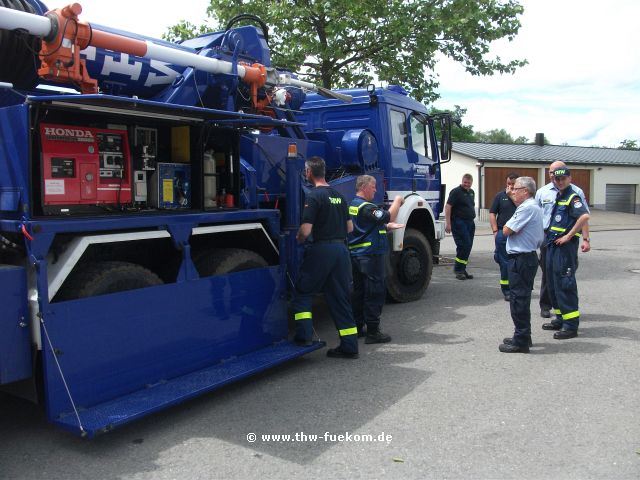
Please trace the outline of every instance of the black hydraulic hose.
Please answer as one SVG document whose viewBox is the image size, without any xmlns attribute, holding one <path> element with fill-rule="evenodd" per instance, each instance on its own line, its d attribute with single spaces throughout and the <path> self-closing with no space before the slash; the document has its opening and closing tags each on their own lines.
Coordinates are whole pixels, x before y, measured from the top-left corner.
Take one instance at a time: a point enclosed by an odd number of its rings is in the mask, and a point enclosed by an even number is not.
<svg viewBox="0 0 640 480">
<path fill-rule="evenodd" d="M 252 20 L 259 24 L 263 33 L 267 46 L 269 46 L 269 39 L 268 26 L 264 22 L 264 21 L 257 16 L 252 14 L 240 14 L 235 16 L 228 22 L 226 26 L 226 30 L 230 30 L 233 25 L 242 20 Z"/>
</svg>

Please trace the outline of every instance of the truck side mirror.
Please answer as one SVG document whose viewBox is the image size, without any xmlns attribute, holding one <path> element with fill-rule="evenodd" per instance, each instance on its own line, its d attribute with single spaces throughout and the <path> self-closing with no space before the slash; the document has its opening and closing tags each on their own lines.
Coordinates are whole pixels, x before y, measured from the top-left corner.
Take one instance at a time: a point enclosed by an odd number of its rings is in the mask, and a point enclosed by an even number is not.
<svg viewBox="0 0 640 480">
<path fill-rule="evenodd" d="M 378 97 L 375 92 L 375 85 L 370 83 L 367 87 L 367 91 L 369 95 L 369 102 L 371 106 L 376 106 L 378 103 Z"/>
<path fill-rule="evenodd" d="M 451 134 L 451 117 L 447 115 L 440 118 L 441 133 L 440 150 L 440 157 L 441 163 L 444 163 L 450 161 L 452 145 Z"/>
</svg>

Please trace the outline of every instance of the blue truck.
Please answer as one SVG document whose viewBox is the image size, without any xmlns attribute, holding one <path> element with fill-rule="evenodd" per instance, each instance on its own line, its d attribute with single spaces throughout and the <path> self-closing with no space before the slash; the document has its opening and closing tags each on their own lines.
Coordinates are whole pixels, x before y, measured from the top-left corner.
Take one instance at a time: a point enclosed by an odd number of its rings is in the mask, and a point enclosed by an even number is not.
<svg viewBox="0 0 640 480">
<path fill-rule="evenodd" d="M 398 86 L 332 91 L 301 80 L 294 74 L 272 67 L 264 26 L 236 26 L 177 44 L 147 38 L 80 20 L 81 7 L 77 4 L 50 11 L 39 1 L 4 2 L 0 8 L 0 300 L 0 389 L 45 405 L 49 421 L 65 429 L 89 437 L 323 347 L 321 340 L 305 348 L 289 342 L 287 302 L 302 255 L 295 238 L 307 185 L 302 178 L 304 159 L 317 154 L 327 161 L 329 183 L 351 199 L 358 174 L 374 175 L 381 187 L 375 200 L 381 205 L 399 194 L 406 198 L 397 221 L 407 226 L 392 233 L 387 276 L 389 298 L 402 302 L 420 299 L 428 286 L 445 228 L 439 218 L 444 204 L 440 167 L 449 158 L 451 121 L 448 115 L 433 115 Z"/>
</svg>

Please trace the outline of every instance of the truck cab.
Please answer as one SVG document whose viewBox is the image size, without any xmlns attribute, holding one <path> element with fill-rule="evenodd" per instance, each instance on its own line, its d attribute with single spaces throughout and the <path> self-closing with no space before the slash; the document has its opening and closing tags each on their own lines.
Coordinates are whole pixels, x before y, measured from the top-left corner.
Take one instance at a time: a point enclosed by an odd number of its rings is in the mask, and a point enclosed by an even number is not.
<svg viewBox="0 0 640 480">
<path fill-rule="evenodd" d="M 411 98 L 402 87 L 392 85 L 385 88 L 356 89 L 340 91 L 353 97 L 352 103 L 348 104 L 314 94 L 308 95 L 297 120 L 305 123 L 305 130 L 309 138 L 325 143 L 327 165 L 336 179 L 349 175 L 368 174 L 377 178 L 379 187 L 375 201 L 380 205 L 391 202 L 397 194 L 405 198 L 396 222 L 405 224 L 404 228 L 392 232 L 391 253 L 388 264 L 387 285 L 389 296 L 396 301 L 409 301 L 419 299 L 427 288 L 430 281 L 434 258 L 439 253 L 439 242 L 444 236 L 444 223 L 438 219 L 443 209 L 443 191 L 441 187 L 441 163 L 449 159 L 450 126 L 449 117 L 430 116 L 425 106 Z M 436 127 L 440 127 L 444 137 L 439 145 L 436 139 Z"/>
</svg>

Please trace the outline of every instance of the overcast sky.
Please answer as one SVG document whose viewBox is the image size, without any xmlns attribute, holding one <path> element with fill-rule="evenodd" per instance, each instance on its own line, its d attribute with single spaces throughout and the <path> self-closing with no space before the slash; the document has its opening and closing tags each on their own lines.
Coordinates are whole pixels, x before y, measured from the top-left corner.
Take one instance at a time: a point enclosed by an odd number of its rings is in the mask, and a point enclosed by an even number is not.
<svg viewBox="0 0 640 480">
<path fill-rule="evenodd" d="M 623 139 L 640 140 L 640 56 L 636 53 L 640 40 L 640 0 L 635 0 L 520 0 L 525 9 L 519 34 L 513 42 L 496 42 L 491 51 L 503 59 L 526 58 L 530 63 L 511 76 L 473 77 L 456 64 L 445 60 L 438 65 L 441 99 L 434 104 L 440 108 L 452 108 L 456 104 L 468 110 L 462 123 L 473 125 L 476 131 L 504 128 L 515 137 L 524 136 L 532 141 L 536 132 L 543 132 L 551 143 L 587 146 L 594 145 L 616 147 Z M 180 2 L 165 0 L 78 0 L 83 7 L 82 19 L 159 38 L 168 27 L 183 18 L 199 25 L 205 19 L 208 0 L 184 0 Z M 67 3 L 55 4 L 46 0 L 47 6 L 53 8 Z"/>
</svg>

